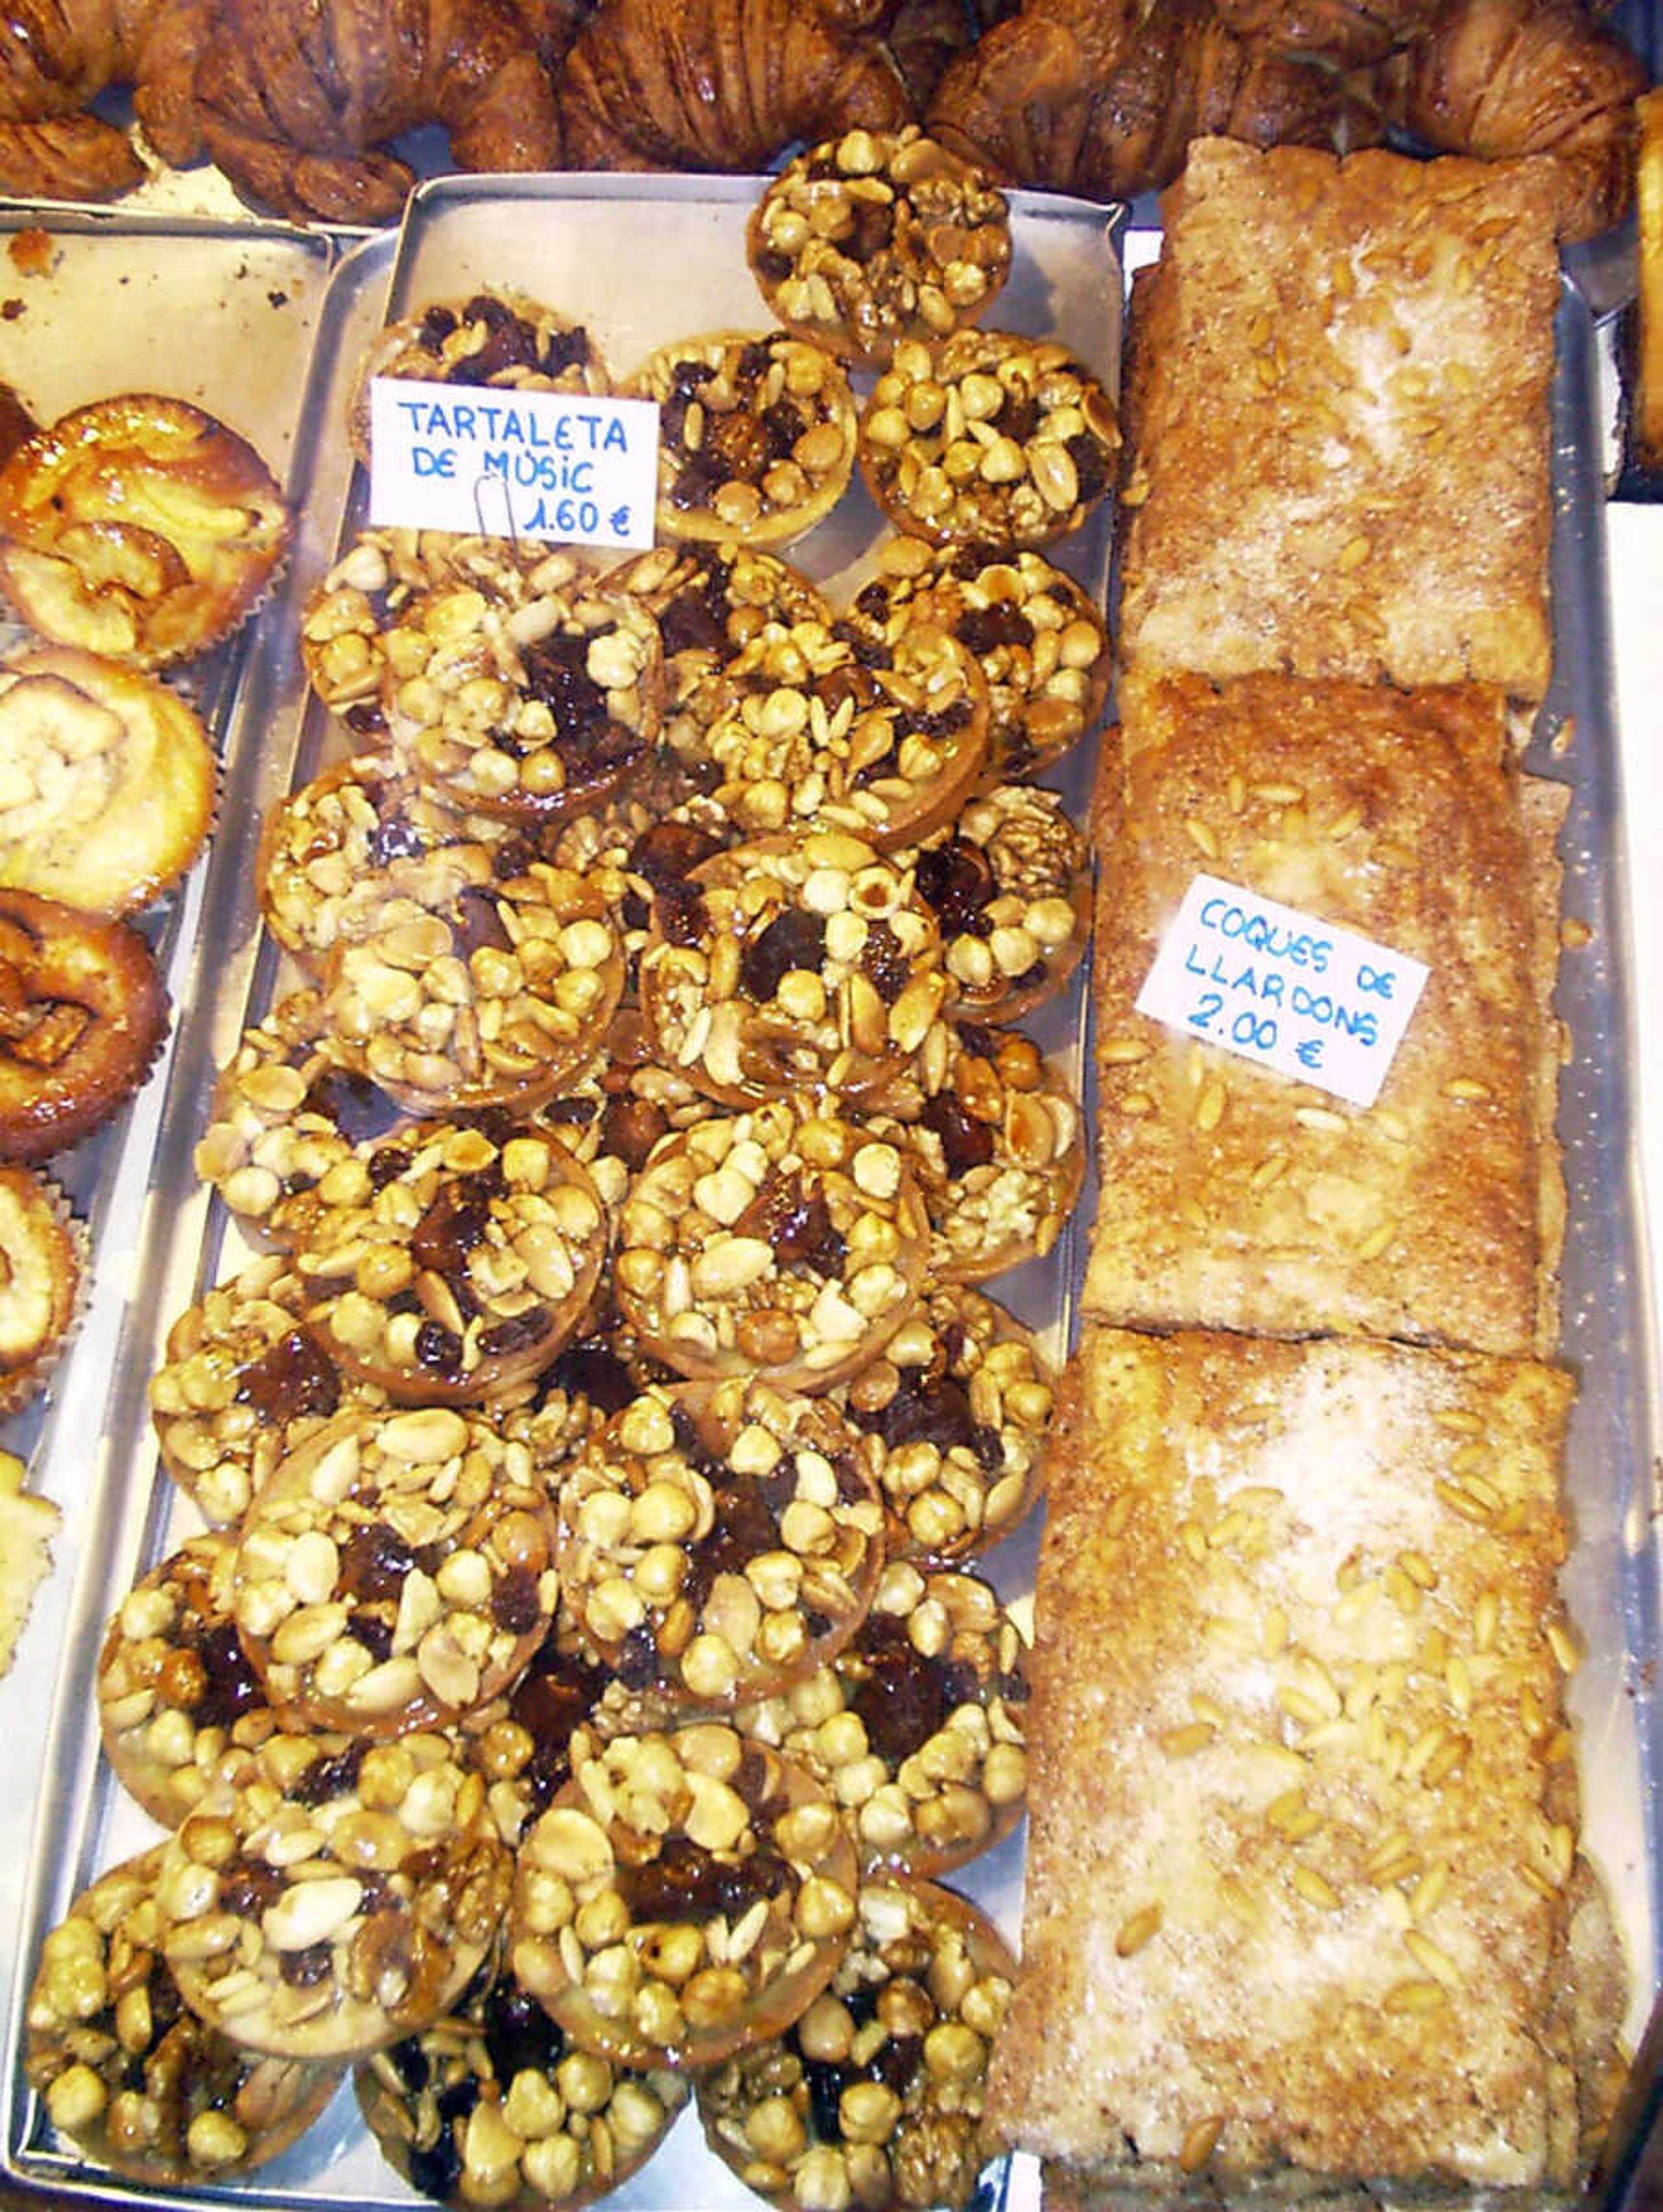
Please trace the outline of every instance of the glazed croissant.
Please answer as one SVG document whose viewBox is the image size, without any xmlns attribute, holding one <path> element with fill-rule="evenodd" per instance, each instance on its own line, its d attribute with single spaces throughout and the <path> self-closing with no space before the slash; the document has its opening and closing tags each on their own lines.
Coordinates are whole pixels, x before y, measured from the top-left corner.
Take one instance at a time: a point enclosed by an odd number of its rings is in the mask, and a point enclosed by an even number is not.
<svg viewBox="0 0 1663 2212">
<path fill-rule="evenodd" d="M 934 134 L 983 161 L 1004 179 L 1105 199 L 1128 198 L 1169 182 L 1180 170 L 1191 137 L 1224 134 L 1262 144 L 1282 143 L 1346 146 L 1372 142 L 1379 134 L 1379 120 L 1337 71 L 1238 36 L 1221 21 L 1209 0 L 1032 0 L 1019 15 L 996 27 L 947 70 L 927 117 Z"/>
<path fill-rule="evenodd" d="M 203 0 L 12 0 L 0 22 L 0 188 L 21 197 L 107 198 L 142 181 L 145 170 L 123 132 L 80 111 L 107 86 L 131 82 L 136 112 L 158 155 L 174 165 L 189 161 L 200 151 L 191 82 L 202 40 Z"/>
<path fill-rule="evenodd" d="M 1376 64 L 1425 32 L 1436 11 L 1439 0 L 1215 0 L 1218 15 L 1234 33 L 1284 52 L 1306 52 L 1344 70 Z"/>
<path fill-rule="evenodd" d="M 373 223 L 397 217 L 413 179 L 404 164 L 378 150 L 385 141 L 418 125 L 437 122 L 449 131 L 453 156 L 461 168 L 526 171 L 561 167 L 559 133 L 550 79 L 538 56 L 535 30 L 503 0 L 220 0 L 219 22 L 196 74 L 197 104 L 204 144 L 236 186 L 292 218 Z"/>
<path fill-rule="evenodd" d="M 1560 238 L 1569 240 L 1589 238 L 1609 228 L 1626 212 L 1632 195 L 1637 132 L 1634 103 L 1648 82 L 1646 69 L 1623 41 L 1576 0 L 1443 0 L 1426 37 L 1388 64 L 1385 80 L 1387 108 L 1393 120 L 1439 150 L 1464 152 L 1488 159 L 1539 154 L 1553 157 L 1561 185 Z"/>
<path fill-rule="evenodd" d="M 576 169 L 763 169 L 794 140 L 815 141 L 851 127 L 892 128 L 908 121 L 912 112 L 902 80 L 873 27 L 856 27 L 839 16 L 841 0 L 605 0 L 571 46 L 559 79 L 559 104 L 567 165 Z"/>
</svg>

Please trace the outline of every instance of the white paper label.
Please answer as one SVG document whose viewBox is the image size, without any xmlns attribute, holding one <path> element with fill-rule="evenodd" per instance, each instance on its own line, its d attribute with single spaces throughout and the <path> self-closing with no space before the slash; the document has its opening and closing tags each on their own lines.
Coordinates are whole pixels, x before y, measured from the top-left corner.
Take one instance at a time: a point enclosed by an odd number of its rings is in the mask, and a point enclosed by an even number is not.
<svg viewBox="0 0 1663 2212">
<path fill-rule="evenodd" d="M 1419 961 L 1207 874 L 1193 878 L 1136 1001 L 1137 1010 L 1170 1026 L 1366 1108 L 1374 1103 L 1430 970 Z"/>
<path fill-rule="evenodd" d="M 646 550 L 654 544 L 659 411 L 656 402 L 461 386 L 378 376 L 370 384 L 372 453 L 369 520 L 373 525 Z"/>
</svg>

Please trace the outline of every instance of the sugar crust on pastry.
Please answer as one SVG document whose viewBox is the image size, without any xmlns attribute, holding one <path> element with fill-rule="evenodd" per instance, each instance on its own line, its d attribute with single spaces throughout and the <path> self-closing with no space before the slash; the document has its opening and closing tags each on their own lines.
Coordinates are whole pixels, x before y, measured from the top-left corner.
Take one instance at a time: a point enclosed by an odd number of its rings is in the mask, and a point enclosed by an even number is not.
<svg viewBox="0 0 1663 2212">
<path fill-rule="evenodd" d="M 1558 1461 L 1572 1378 L 1539 1364 L 1333 1340 L 1294 1344 L 1196 1333 L 1157 1340 L 1087 1325 L 1051 1438 L 1049 1516 L 1039 1571 L 1029 1735 L 1031 1821 L 1021 1978 L 990 2078 L 989 2118 L 1001 2136 L 1060 2165 L 1060 2201 L 1119 2190 L 1286 2195 L 1368 2181 L 1447 2192 L 1567 2186 L 1578 2169 L 1575 2042 L 1563 2003 L 1569 1889 L 1577 1871 L 1575 1784 L 1562 1722 Z"/>
<path fill-rule="evenodd" d="M 1553 1132 L 1559 1037 L 1547 1006 L 1556 961 L 1557 868 L 1551 847 L 1566 794 L 1515 775 L 1506 757 L 1502 695 L 1467 687 L 1414 693 L 1256 674 L 1224 683 L 1145 674 L 1124 680 L 1120 741 L 1106 749 L 1096 808 L 1101 867 L 1095 980 L 1100 1202 L 1084 1293 L 1087 1311 L 1122 1325 L 1229 1327 L 1277 1335 L 1332 1329 L 1509 1352 L 1547 1352 L 1554 1343 L 1564 1197 Z M 1431 973 L 1374 1107 L 1364 1109 L 1163 1025 L 1134 1007 L 1162 935 L 1196 872 L 1204 872 L 1427 962 Z"/>
<path fill-rule="evenodd" d="M 1481 680 L 1534 702 L 1545 690 L 1550 659 L 1546 571 L 1550 530 L 1549 385 L 1559 279 L 1550 191 L 1535 164 L 1443 160 L 1424 164 L 1372 149 L 1343 161 L 1301 147 L 1259 151 L 1221 139 L 1201 139 L 1165 203 L 1164 260 L 1137 301 L 1154 325 L 1133 340 L 1129 413 L 1136 440 L 1126 497 L 1121 638 L 1124 657 L 1221 675 L 1267 667 L 1412 684 Z"/>
</svg>

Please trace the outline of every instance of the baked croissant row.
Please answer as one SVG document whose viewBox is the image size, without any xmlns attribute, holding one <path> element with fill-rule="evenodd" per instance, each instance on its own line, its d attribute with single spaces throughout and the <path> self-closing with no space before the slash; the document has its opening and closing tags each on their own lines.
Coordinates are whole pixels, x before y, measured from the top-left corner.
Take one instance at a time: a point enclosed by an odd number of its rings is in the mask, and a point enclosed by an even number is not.
<svg viewBox="0 0 1663 2212">
<path fill-rule="evenodd" d="M 1648 81 L 1638 58 L 1579 0 L 1030 0 L 1018 16 L 993 28 L 947 71 L 928 116 L 931 130 L 965 153 L 978 154 L 1002 176 L 1112 200 L 1166 185 L 1180 170 L 1190 137 L 1215 133 L 1261 144 L 1305 142 L 1344 150 L 1377 137 L 1388 120 L 1439 150 L 1497 158 L 1545 154 L 1555 161 L 1562 188 L 1559 235 L 1568 240 L 1593 236 L 1620 218 L 1631 198 L 1635 141 L 1633 102 Z"/>
<path fill-rule="evenodd" d="M 1584 0 L 14 0 L 0 37 L 0 191 L 37 197 L 108 198 L 137 180 L 141 167 L 123 136 L 79 111 L 107 84 L 131 80 L 138 117 L 164 160 L 187 161 L 202 144 L 247 197 L 299 219 L 372 223 L 397 216 L 411 179 L 385 143 L 419 124 L 444 125 L 460 168 L 764 169 L 787 147 L 856 127 L 892 128 L 923 110 L 933 131 L 1009 180 L 1117 200 L 1170 182 L 1197 134 L 1346 149 L 1378 141 L 1390 124 L 1444 151 L 1551 156 L 1563 181 L 1562 237 L 1593 235 L 1623 213 L 1632 190 L 1635 100 L 1646 70 Z"/>
<path fill-rule="evenodd" d="M 1625 42 L 1575 0 L 1442 0 L 1427 36 L 1388 63 L 1381 81 L 1391 119 L 1439 151 L 1463 152 L 1485 158 L 1537 155 L 1550 155 L 1561 194 L 1557 234 L 1567 241 L 1595 237 L 1623 217 L 1632 200 L 1638 128 L 1634 103 L 1648 87 L 1647 71 Z"/>
<path fill-rule="evenodd" d="M 815 141 L 854 127 L 896 129 L 915 112 L 898 70 L 872 30 L 860 23 L 859 0 L 604 0 L 569 49 L 558 83 L 567 164 L 578 169 L 763 169 L 795 139 Z"/>
<path fill-rule="evenodd" d="M 107 86 L 131 83 L 135 110 L 158 155 L 174 166 L 189 163 L 200 154 L 192 78 L 203 45 L 204 0 L 11 0 L 0 27 L 0 189 L 21 195 L 107 199 L 141 181 L 145 172 L 123 132 L 81 111 Z"/>
</svg>

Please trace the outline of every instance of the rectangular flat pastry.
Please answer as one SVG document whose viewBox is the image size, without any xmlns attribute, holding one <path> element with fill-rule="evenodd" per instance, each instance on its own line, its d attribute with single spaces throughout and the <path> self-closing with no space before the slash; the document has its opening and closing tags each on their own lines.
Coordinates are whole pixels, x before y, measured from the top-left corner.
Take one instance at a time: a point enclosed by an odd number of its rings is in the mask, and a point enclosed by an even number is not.
<svg viewBox="0 0 1663 2212">
<path fill-rule="evenodd" d="M 1260 674 L 1221 682 L 1142 672 L 1123 680 L 1120 740 L 1105 744 L 1095 826 L 1101 858 L 1093 986 L 1100 1194 L 1084 1291 L 1087 1311 L 1121 1325 L 1218 1327 L 1286 1335 L 1335 1330 L 1516 1354 L 1553 1348 L 1563 1203 L 1554 1121 L 1560 1032 L 1548 1006 L 1557 955 L 1558 872 L 1552 846 L 1566 794 L 1514 774 L 1500 692 L 1465 686 L 1416 692 Z M 1431 971 L 1375 1104 L 1363 1109 L 1136 1011 L 1162 935 L 1198 871 L 1425 962 Z M 1246 940 L 1219 937 L 1218 953 L 1234 979 L 1255 967 Z"/>
<path fill-rule="evenodd" d="M 1125 410 L 1130 447 L 1120 625 L 1123 659 L 1223 675 L 1264 668 L 1420 684 L 1480 680 L 1532 702 L 1545 691 L 1550 661 L 1547 568 L 1550 529 L 1549 389 L 1559 280 L 1550 189 L 1531 162 L 1416 161 L 1373 149 L 1343 160 L 1300 147 L 1261 151 L 1223 139 L 1200 139 L 1163 204 L 1165 235 L 1158 279 L 1139 289 Z"/>
<path fill-rule="evenodd" d="M 1030 1826 L 1020 1978 L 992 2060 L 987 2113 L 997 2134 L 1051 2163 L 1055 2202 L 1108 2203 L 1143 2191 L 1171 2202 L 1335 2197 L 1379 2186 L 1441 2203 L 1487 2187 L 1534 2203 L 1570 2185 L 1611 2094 L 1621 1984 L 1599 1888 L 1577 1850 L 1577 1792 L 1561 1692 L 1571 1648 L 1556 1587 L 1564 1543 L 1557 1472 L 1572 1380 L 1546 1364 L 1340 1340 L 1293 1343 L 1192 1332 L 1158 1340 L 1087 1324 L 1051 1437 L 1049 1515 L 1039 1560 L 1028 1739 Z M 1573 2002 L 1575 1973 L 1599 1960 L 1592 2013 Z"/>
</svg>

